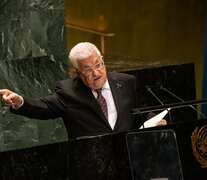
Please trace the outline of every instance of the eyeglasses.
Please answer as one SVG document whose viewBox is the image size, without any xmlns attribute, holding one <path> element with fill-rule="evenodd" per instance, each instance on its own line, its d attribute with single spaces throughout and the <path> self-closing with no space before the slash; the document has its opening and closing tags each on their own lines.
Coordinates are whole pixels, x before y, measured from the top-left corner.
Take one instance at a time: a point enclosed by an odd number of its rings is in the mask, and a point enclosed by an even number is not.
<svg viewBox="0 0 207 180">
<path fill-rule="evenodd" d="M 87 76 L 91 74 L 92 74 L 94 69 L 97 70 L 101 70 L 103 68 L 104 62 L 102 61 L 98 63 L 91 67 L 87 68 L 83 71 L 82 72 L 83 74 Z"/>
</svg>

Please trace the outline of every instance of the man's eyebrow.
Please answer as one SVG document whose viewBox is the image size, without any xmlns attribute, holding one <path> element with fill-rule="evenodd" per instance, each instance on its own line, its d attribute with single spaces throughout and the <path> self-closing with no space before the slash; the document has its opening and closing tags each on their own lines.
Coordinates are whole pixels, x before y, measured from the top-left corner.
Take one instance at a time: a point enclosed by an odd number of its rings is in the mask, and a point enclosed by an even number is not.
<svg viewBox="0 0 207 180">
<path fill-rule="evenodd" d="M 88 69 L 86 68 L 91 68 L 91 66 L 82 66 L 80 67 L 85 68 Z"/>
<path fill-rule="evenodd" d="M 98 58 L 95 60 L 95 64 L 94 64 L 95 66 L 98 62 L 99 63 L 100 58 Z M 90 68 L 94 66 L 92 66 L 80 66 L 83 68 L 87 68 L 85 69 Z M 101 62 L 101 61 L 100 60 L 100 62 Z"/>
<path fill-rule="evenodd" d="M 95 64 L 93 65 L 95 65 L 99 62 L 100 58 L 98 58 L 95 60 Z M 90 68 L 94 66 L 92 66 L 80 66 L 83 68 Z"/>
<path fill-rule="evenodd" d="M 95 63 L 98 63 L 100 59 L 101 58 L 97 58 L 95 61 Z"/>
</svg>

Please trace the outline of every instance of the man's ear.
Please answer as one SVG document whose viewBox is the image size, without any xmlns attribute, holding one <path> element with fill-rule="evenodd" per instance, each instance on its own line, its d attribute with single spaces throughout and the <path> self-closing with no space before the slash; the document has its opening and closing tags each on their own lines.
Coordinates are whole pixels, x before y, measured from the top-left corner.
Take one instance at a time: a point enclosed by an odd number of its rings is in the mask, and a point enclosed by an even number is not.
<svg viewBox="0 0 207 180">
<path fill-rule="evenodd" d="M 101 58 L 104 63 L 104 58 L 102 54 L 101 57 Z"/>
</svg>

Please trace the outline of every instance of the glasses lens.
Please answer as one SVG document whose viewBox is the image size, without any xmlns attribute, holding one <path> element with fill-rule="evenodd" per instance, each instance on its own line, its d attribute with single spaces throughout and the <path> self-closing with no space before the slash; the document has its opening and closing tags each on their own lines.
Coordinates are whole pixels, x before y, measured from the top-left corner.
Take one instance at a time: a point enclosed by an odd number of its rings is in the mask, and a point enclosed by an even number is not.
<svg viewBox="0 0 207 180">
<path fill-rule="evenodd" d="M 83 72 L 85 75 L 89 75 L 92 74 L 93 70 L 93 69 L 100 70 L 102 68 L 103 64 L 103 62 L 100 62 L 96 64 L 95 63 L 94 67 L 91 67 L 84 70 Z"/>
<path fill-rule="evenodd" d="M 92 68 L 88 68 L 86 69 L 82 72 L 86 75 L 90 75 L 92 72 L 93 71 Z"/>
<path fill-rule="evenodd" d="M 96 69 L 100 69 L 101 67 L 101 62 L 99 63 L 97 63 L 94 68 Z"/>
</svg>

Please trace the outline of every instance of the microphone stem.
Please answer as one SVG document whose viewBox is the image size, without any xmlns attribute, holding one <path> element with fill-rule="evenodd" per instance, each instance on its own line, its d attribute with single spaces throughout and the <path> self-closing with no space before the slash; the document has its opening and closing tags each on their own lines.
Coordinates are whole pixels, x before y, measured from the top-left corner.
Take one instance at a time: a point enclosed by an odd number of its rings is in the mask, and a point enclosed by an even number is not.
<svg viewBox="0 0 207 180">
<path fill-rule="evenodd" d="M 163 101 L 159 101 L 161 100 L 149 89 L 148 91 L 150 91 L 150 92 L 157 100 L 161 105 L 165 105 L 161 102 Z"/>
<path fill-rule="evenodd" d="M 150 88 L 148 90 L 157 100 L 161 105 L 164 105 L 162 101 L 152 92 Z M 166 110 L 168 111 L 170 124 L 172 124 L 172 119 L 170 111 L 167 107 Z"/>
<path fill-rule="evenodd" d="M 178 99 L 183 102 L 185 102 L 185 101 L 173 93 L 166 89 L 167 88 L 162 87 L 162 89 L 170 94 L 174 97 Z M 206 118 L 204 114 L 195 108 L 194 106 L 190 105 L 188 105 L 202 116 L 202 118 Z"/>
</svg>

